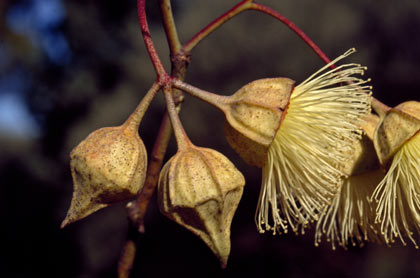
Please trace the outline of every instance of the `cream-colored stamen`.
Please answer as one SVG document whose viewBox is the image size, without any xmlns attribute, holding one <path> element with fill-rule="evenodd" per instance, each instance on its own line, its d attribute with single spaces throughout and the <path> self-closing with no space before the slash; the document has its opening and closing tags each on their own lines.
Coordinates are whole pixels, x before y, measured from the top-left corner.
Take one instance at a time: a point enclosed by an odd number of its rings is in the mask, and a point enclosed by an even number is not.
<svg viewBox="0 0 420 278">
<path fill-rule="evenodd" d="M 301 225 L 302 232 L 308 223 L 317 219 L 317 215 L 325 205 L 329 203 L 336 192 L 341 179 L 345 175 L 340 170 L 349 158 L 348 153 L 352 151 L 354 143 L 360 136 L 360 121 L 370 110 L 370 86 L 366 85 L 366 81 L 354 76 L 363 74 L 365 68 L 355 64 L 343 65 L 331 70 L 327 70 L 331 65 L 353 53 L 355 49 L 351 49 L 318 71 L 295 88 L 292 93 L 287 113 L 282 122 L 273 142 L 269 148 L 267 162 L 263 168 L 263 178 L 256 218 L 257 226 L 260 231 L 268 230 L 287 231 L 288 224 L 296 233 Z"/>
<path fill-rule="evenodd" d="M 378 202 L 376 213 L 377 213 L 376 221 L 381 224 L 381 230 L 387 244 L 393 243 L 397 237 L 406 246 L 405 238 L 408 238 L 418 249 L 418 246 L 413 236 L 413 231 L 420 232 L 420 140 L 420 136 L 416 135 L 402 146 L 399 151 L 395 154 L 391 165 L 385 177 L 374 191 L 372 198 Z"/>
</svg>

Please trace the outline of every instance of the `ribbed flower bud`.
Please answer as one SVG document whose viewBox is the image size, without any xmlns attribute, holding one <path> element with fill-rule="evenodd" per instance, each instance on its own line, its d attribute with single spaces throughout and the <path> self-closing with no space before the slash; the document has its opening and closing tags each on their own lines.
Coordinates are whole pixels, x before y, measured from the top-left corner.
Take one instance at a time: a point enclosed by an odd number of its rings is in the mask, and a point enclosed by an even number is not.
<svg viewBox="0 0 420 278">
<path fill-rule="evenodd" d="M 226 266 L 230 250 L 230 226 L 235 212 L 241 198 L 245 181 L 243 176 L 225 156 L 214 150 L 192 146 L 178 150 L 177 154 L 168 161 L 163 168 L 159 178 L 158 199 L 161 212 L 174 221 L 183 226 L 201 238 L 212 251 L 220 260 L 222 267 Z"/>
<path fill-rule="evenodd" d="M 394 242 L 395 238 L 399 238 L 405 245 L 405 238 L 411 240 L 418 249 L 417 244 L 413 235 L 415 231 L 420 232 L 420 140 L 419 132 L 420 130 L 420 102 L 412 101 L 407 101 L 389 110 L 384 117 L 376 130 L 374 140 L 375 148 L 381 163 L 388 170 L 385 177 L 376 188 L 372 196 L 378 203 L 376 211 L 377 215 L 376 220 L 381 226 L 381 231 L 384 236 L 386 242 L 389 244 Z"/>
<path fill-rule="evenodd" d="M 253 81 L 240 89 L 229 98 L 229 104 L 225 110 L 226 121 L 225 130 L 226 136 L 229 143 L 232 147 L 248 164 L 262 167 L 266 162 L 268 149 L 274 139 L 281 122 L 283 116 L 289 102 L 291 93 L 295 82 L 287 78 L 271 78 Z"/>
<path fill-rule="evenodd" d="M 74 191 L 70 208 L 65 219 L 62 224 L 61 227 L 81 219 L 113 203 L 129 199 L 135 196 L 142 186 L 145 179 L 147 164 L 147 153 L 144 145 L 138 134 L 137 128 L 133 128 L 124 124 L 124 125 L 116 127 L 108 127 L 102 128 L 93 132 L 77 146 L 72 151 L 70 155 L 70 163 L 74 186 Z"/>
</svg>

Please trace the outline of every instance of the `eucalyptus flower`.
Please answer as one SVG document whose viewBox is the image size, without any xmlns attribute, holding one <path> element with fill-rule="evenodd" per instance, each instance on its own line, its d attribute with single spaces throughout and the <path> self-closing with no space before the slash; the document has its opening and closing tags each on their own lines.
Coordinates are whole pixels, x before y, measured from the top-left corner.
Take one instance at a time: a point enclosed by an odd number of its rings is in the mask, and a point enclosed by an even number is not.
<svg viewBox="0 0 420 278">
<path fill-rule="evenodd" d="M 385 175 L 384 171 L 379 167 L 379 163 L 372 140 L 374 131 L 379 121 L 378 117 L 371 114 L 362 126 L 365 133 L 360 140 L 355 143 L 355 151 L 348 155 L 352 157 L 343 170 L 347 175 L 343 180 L 338 192 L 334 197 L 331 204 L 320 213 L 320 217 L 316 224 L 315 239 L 315 244 L 317 247 L 324 235 L 331 244 L 333 249 L 336 249 L 336 244 L 346 249 L 349 244 L 354 245 L 358 244 L 363 247 L 365 241 L 376 242 L 382 242 L 380 228 L 375 222 L 376 213 L 375 208 L 369 199 L 375 188 Z"/>
<path fill-rule="evenodd" d="M 262 185 L 256 217 L 257 224 L 260 231 L 269 230 L 275 231 L 280 229 L 287 232 L 287 222 L 295 233 L 300 225 L 302 231 L 310 221 L 317 220 L 319 211 L 331 201 L 332 197 L 336 194 L 342 178 L 346 174 L 341 170 L 350 158 L 348 154 L 354 150 L 354 142 L 360 138 L 360 121 L 370 110 L 370 87 L 365 85 L 366 81 L 354 75 L 363 75 L 365 68 L 357 64 L 347 64 L 328 70 L 330 66 L 354 52 L 352 49 L 325 66 L 293 89 L 286 113 L 271 145 L 268 150 L 267 161 L 263 168 Z"/>
<path fill-rule="evenodd" d="M 420 126 L 420 103 L 415 101 L 409 101 L 401 104 L 396 107 L 389 110 L 382 120 L 375 133 L 374 143 L 378 156 L 383 167 L 389 168 L 386 175 L 377 187 L 372 195 L 373 199 L 377 201 L 377 215 L 376 220 L 380 225 L 385 241 L 389 244 L 394 242 L 395 238 L 399 238 L 405 246 L 407 237 L 418 248 L 414 235 L 415 231 L 420 232 L 420 138 L 419 134 Z"/>
</svg>

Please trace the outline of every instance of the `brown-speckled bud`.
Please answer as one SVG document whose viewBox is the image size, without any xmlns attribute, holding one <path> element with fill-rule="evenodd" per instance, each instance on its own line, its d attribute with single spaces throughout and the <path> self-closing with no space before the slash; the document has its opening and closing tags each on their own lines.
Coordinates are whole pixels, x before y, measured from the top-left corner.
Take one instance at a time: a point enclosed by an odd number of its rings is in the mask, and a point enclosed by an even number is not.
<svg viewBox="0 0 420 278">
<path fill-rule="evenodd" d="M 129 126 L 123 125 L 116 127 L 108 127 L 102 128 L 93 132 L 77 146 L 73 150 L 70 155 L 71 163 L 71 170 L 74 186 L 74 191 L 70 208 L 64 221 L 61 226 L 63 227 L 70 223 L 74 222 L 83 218 L 108 205 L 134 197 L 143 185 L 145 179 L 147 164 L 147 153 L 144 145 L 138 134 L 137 129 Z"/>
<path fill-rule="evenodd" d="M 235 212 L 241 198 L 245 181 L 243 176 L 229 160 L 219 152 L 210 149 L 191 146 L 181 150 L 164 165 L 159 180 L 158 199 L 161 212 L 168 217 L 200 237 L 219 259 L 223 268 L 226 265 L 230 251 L 230 226 Z"/>
<path fill-rule="evenodd" d="M 229 98 L 227 109 L 225 109 L 226 120 L 225 131 L 228 142 L 237 153 L 249 164 L 261 167 L 265 164 L 266 160 L 268 147 L 271 145 L 280 126 L 281 121 L 285 111 L 289 103 L 291 93 L 295 82 L 287 78 L 268 78 L 254 81 L 244 86 Z"/>
<path fill-rule="evenodd" d="M 384 167 L 403 144 L 414 136 L 420 129 L 420 102 L 414 101 L 407 101 L 389 110 L 378 126 L 375 132 L 374 141 L 375 148 L 381 163 Z"/>
</svg>

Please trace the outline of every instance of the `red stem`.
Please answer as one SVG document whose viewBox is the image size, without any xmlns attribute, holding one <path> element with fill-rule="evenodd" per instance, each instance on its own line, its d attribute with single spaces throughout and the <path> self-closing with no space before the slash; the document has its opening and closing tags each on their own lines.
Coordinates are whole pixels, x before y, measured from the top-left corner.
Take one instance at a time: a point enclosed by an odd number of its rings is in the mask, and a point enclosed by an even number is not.
<svg viewBox="0 0 420 278">
<path fill-rule="evenodd" d="M 244 11 L 253 10 L 261 12 L 271 16 L 275 18 L 284 24 L 301 38 L 326 64 L 332 62 L 323 51 L 297 26 L 287 18 L 278 12 L 262 4 L 255 3 L 251 0 L 243 0 L 228 11 L 220 16 L 209 24 L 190 39 L 183 47 L 184 51 L 188 53 L 200 42 L 211 33 L 233 17 Z M 333 68 L 336 66 L 332 65 L 331 67 Z"/>
<path fill-rule="evenodd" d="M 233 17 L 244 11 L 249 9 L 250 5 L 253 0 L 244 0 L 239 3 L 223 14 L 214 20 L 200 31 L 193 36 L 184 46 L 184 51 L 189 52 L 200 42 L 211 33 Z"/>
<path fill-rule="evenodd" d="M 308 36 L 298 27 L 292 22 L 281 14 L 274 10 L 264 5 L 255 3 L 252 3 L 250 9 L 262 12 L 271 16 L 272 16 L 277 19 L 283 23 L 290 29 L 296 33 L 322 60 L 327 64 L 331 62 L 331 61 L 326 55 Z"/>
<path fill-rule="evenodd" d="M 140 27 L 145 45 L 150 58 L 153 65 L 159 78 L 160 79 L 167 76 L 167 74 L 159 57 L 156 50 L 152 39 L 150 33 L 146 17 L 145 4 L 146 0 L 137 0 L 138 20 L 139 18 Z"/>
</svg>

